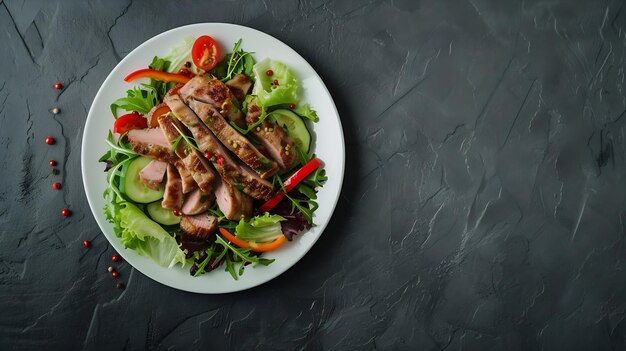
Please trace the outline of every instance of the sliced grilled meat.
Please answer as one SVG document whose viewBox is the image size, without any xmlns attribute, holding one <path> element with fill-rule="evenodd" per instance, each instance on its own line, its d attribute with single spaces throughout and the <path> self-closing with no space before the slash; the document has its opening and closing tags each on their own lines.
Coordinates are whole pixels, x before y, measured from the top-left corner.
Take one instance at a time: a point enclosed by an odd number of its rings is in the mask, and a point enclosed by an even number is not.
<svg viewBox="0 0 626 351">
<path fill-rule="evenodd" d="M 238 132 L 230 125 L 226 121 L 223 116 L 210 105 L 192 98 L 190 98 L 186 101 L 188 105 L 222 143 L 232 152 L 247 165 L 258 173 L 260 177 L 265 179 L 275 174 L 279 169 L 277 163 L 265 156 L 245 137 Z"/>
<path fill-rule="evenodd" d="M 238 190 L 226 182 L 222 181 L 217 181 L 215 185 L 215 195 L 217 204 L 228 220 L 234 220 L 238 221 L 242 218 L 251 218 L 252 214 L 253 206 L 252 198 Z"/>
<path fill-rule="evenodd" d="M 181 159 L 185 167 L 189 172 L 202 191 L 209 193 L 212 191 L 212 184 L 217 177 L 217 175 L 207 160 L 199 152 L 189 145 L 183 140 L 179 140 L 180 132 L 185 132 L 183 126 L 175 118 L 170 115 L 161 115 L 158 120 L 162 133 L 171 144 L 178 143 L 175 152 L 177 156 Z"/>
<path fill-rule="evenodd" d="M 246 96 L 250 91 L 253 85 L 253 81 L 249 77 L 244 74 L 237 74 L 230 80 L 225 83 L 225 84 L 231 91 L 240 103 L 244 101 Z"/>
<path fill-rule="evenodd" d="M 153 129 L 134 130 L 128 131 L 127 138 L 133 150 L 134 151 L 139 154 L 168 163 L 175 163 L 178 158 L 170 149 L 169 143 L 159 128 L 151 128 Z"/>
<path fill-rule="evenodd" d="M 199 189 L 197 188 L 189 194 L 188 194 L 182 207 L 182 213 L 188 215 L 195 215 L 204 212 L 206 212 L 213 204 L 216 196 L 212 193 L 204 193 Z M 222 182 L 218 180 L 220 183 Z"/>
<path fill-rule="evenodd" d="M 187 234 L 196 237 L 200 239 L 207 240 L 211 238 L 215 233 L 218 223 L 217 218 L 208 214 L 205 213 L 192 216 L 182 215 L 180 226 L 183 231 Z"/>
<path fill-rule="evenodd" d="M 175 165 L 181 177 L 183 194 L 187 194 L 196 188 L 196 183 L 191 174 L 187 169 L 182 161 L 183 160 L 178 160 Z"/>
<path fill-rule="evenodd" d="M 168 164 L 167 167 L 167 178 L 165 190 L 163 199 L 161 204 L 163 208 L 174 210 L 180 210 L 183 204 L 182 180 L 175 166 Z"/>
<path fill-rule="evenodd" d="M 233 186 L 256 199 L 262 199 L 266 200 L 274 193 L 274 188 L 272 184 L 266 180 L 260 177 L 248 167 L 240 164 L 230 156 L 228 151 L 188 106 L 184 104 L 181 98 L 177 95 L 172 94 L 165 97 L 165 101 L 180 121 L 191 131 L 199 149 L 203 152 L 208 152 L 214 155 L 213 161 L 213 165 L 223 179 Z"/>
<path fill-rule="evenodd" d="M 208 75 L 200 75 L 193 78 L 182 87 L 178 92 L 185 100 L 191 97 L 211 105 L 216 109 L 220 110 L 224 117 L 238 125 L 241 128 L 245 128 L 245 119 L 241 110 L 237 107 L 236 98 L 229 88 L 222 82 L 218 79 L 209 77 Z"/>
<path fill-rule="evenodd" d="M 139 178 L 140 182 L 149 188 L 154 190 L 158 190 L 164 179 L 166 170 L 168 164 L 157 160 L 153 160 L 139 172 Z"/>
<path fill-rule="evenodd" d="M 257 137 L 275 161 L 279 164 L 282 169 L 290 169 L 297 160 L 296 148 L 294 140 L 286 134 L 282 127 L 266 118 L 262 121 L 260 125 L 252 131 L 253 135 Z M 262 112 L 253 99 L 247 106 L 246 122 L 250 125 L 258 122 L 260 116 Z"/>
</svg>

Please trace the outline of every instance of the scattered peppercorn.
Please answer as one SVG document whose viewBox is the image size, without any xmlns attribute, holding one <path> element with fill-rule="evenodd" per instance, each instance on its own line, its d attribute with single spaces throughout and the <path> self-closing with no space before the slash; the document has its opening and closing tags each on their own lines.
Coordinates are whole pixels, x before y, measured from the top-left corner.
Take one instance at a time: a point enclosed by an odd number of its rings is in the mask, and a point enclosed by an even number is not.
<svg viewBox="0 0 626 351">
<path fill-rule="evenodd" d="M 54 183 L 53 183 L 52 187 L 54 188 L 52 189 L 59 190 L 61 189 L 61 183 L 57 182 L 56 182 Z"/>
<path fill-rule="evenodd" d="M 289 104 L 289 108 L 293 110 L 294 108 L 295 110 L 296 106 L 294 103 L 290 103 L 292 104 Z"/>
<path fill-rule="evenodd" d="M 112 261 L 114 262 L 118 262 L 120 258 L 120 256 L 116 254 L 112 256 Z"/>
<path fill-rule="evenodd" d="M 189 75 L 190 73 L 188 69 L 186 68 L 181 68 L 178 73 L 181 74 L 185 75 Z"/>
<path fill-rule="evenodd" d="M 174 216 L 178 216 L 177 217 L 181 215 L 179 211 L 177 210 L 173 210 L 172 212 Z"/>
<path fill-rule="evenodd" d="M 266 75 L 271 76 L 273 75 L 273 71 L 271 69 L 266 71 Z"/>
<path fill-rule="evenodd" d="M 52 109 L 52 113 L 55 114 L 55 115 L 60 113 L 60 109 L 55 107 L 55 108 Z"/>
<path fill-rule="evenodd" d="M 209 152 L 205 152 L 204 157 L 207 159 L 211 159 L 213 156 L 213 154 Z"/>
<path fill-rule="evenodd" d="M 274 80 L 273 83 L 275 85 L 279 85 L 279 84 L 278 80 Z"/>
<path fill-rule="evenodd" d="M 57 82 L 58 83 L 55 83 L 53 87 L 55 87 L 53 88 L 59 90 L 63 88 L 63 85 L 61 83 Z"/>
<path fill-rule="evenodd" d="M 50 161 L 49 159 L 49 165 L 54 167 L 55 165 L 56 167 L 57 162 L 55 160 L 51 159 Z"/>
<path fill-rule="evenodd" d="M 111 275 L 115 278 L 117 278 L 119 275 L 120 274 L 116 271 L 114 269 L 111 273 Z"/>
<path fill-rule="evenodd" d="M 91 244 L 90 241 L 86 240 L 84 240 L 83 243 L 83 247 L 88 248 L 92 245 Z"/>
<path fill-rule="evenodd" d="M 47 138 L 46 136 L 45 142 L 46 144 L 51 145 L 55 143 L 55 139 L 49 136 Z"/>
<path fill-rule="evenodd" d="M 65 208 L 63 210 L 62 208 L 61 214 L 65 217 L 67 217 L 71 215 L 71 211 L 69 209 Z"/>
<path fill-rule="evenodd" d="M 124 289 L 125 287 L 123 283 L 117 283 L 116 286 L 118 289 Z"/>
</svg>

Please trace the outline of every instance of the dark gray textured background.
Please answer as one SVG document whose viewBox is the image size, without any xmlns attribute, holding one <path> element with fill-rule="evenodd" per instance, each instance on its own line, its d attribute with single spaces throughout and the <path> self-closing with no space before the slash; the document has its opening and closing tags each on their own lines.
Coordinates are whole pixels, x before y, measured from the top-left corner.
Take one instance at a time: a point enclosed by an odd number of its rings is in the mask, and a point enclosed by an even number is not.
<svg viewBox="0 0 626 351">
<path fill-rule="evenodd" d="M 626 16 L 622 1 L 329 1 L 137 1 L 4 1 L 0 1 L 0 146 L 2 153 L 0 200 L 0 349 L 207 349 L 235 349 L 530 350 L 623 350 L 626 346 L 625 138 L 626 106 L 624 79 Z M 253 27 L 279 38 L 302 54 L 321 75 L 333 95 L 341 115 L 347 146 L 346 176 L 340 203 L 326 232 L 305 258 L 276 280 L 246 292 L 215 296 L 184 293 L 153 282 L 126 264 L 119 267 L 127 289 L 120 292 L 106 270 L 113 252 L 90 214 L 80 176 L 80 146 L 86 113 L 101 83 L 120 58 L 147 39 L 166 30 L 196 22 L 231 22 Z M 61 174 L 53 175 L 47 162 L 52 158 L 59 160 Z M 75 213 L 67 220 L 58 213 L 66 205 Z M 46 134 L 59 140 L 52 148 L 44 144 Z M 63 181 L 63 192 L 51 190 L 52 181 Z M 50 87 L 57 80 L 67 87 L 60 93 Z M 93 240 L 91 250 L 81 248 L 83 239 Z M 55 117 L 48 111 L 57 105 L 63 113 Z"/>
</svg>

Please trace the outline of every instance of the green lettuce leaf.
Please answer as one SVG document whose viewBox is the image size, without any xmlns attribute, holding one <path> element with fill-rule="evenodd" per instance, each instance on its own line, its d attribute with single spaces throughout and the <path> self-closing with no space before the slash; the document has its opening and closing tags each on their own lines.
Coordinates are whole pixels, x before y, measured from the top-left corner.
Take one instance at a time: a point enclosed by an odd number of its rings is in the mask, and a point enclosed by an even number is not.
<svg viewBox="0 0 626 351">
<path fill-rule="evenodd" d="M 261 242 L 269 242 L 274 240 L 281 235 L 283 235 L 280 222 L 286 220 L 282 216 L 276 215 L 271 215 L 267 212 L 262 216 L 256 216 L 252 218 L 247 222 L 242 218 L 235 229 L 236 237 L 246 241 Z"/>
<path fill-rule="evenodd" d="M 186 36 L 182 43 L 177 46 L 173 47 L 168 54 L 164 59 L 170 61 L 170 63 L 168 71 L 172 73 L 176 73 L 183 67 L 186 62 L 193 62 L 191 55 L 191 50 L 193 45 L 195 41 L 195 38 L 191 36 Z M 193 64 L 190 68 L 188 69 L 194 73 L 197 73 Z"/>
<path fill-rule="evenodd" d="M 316 111 L 312 109 L 309 105 L 310 104 L 298 104 L 294 110 L 293 111 L 300 116 L 304 118 L 306 118 L 314 122 L 318 122 L 319 118 Z"/>
<path fill-rule="evenodd" d="M 121 241 L 125 247 L 135 250 L 141 255 L 149 257 L 159 264 L 170 268 L 179 263 L 184 266 L 186 261 L 184 252 L 179 247 L 175 239 L 157 223 L 148 218 L 141 210 L 131 203 L 126 202 L 122 206 L 119 212 L 121 218 L 120 222 L 122 229 Z"/>
<path fill-rule="evenodd" d="M 301 89 L 293 72 L 283 63 L 265 58 L 264 60 L 255 64 L 253 69 L 256 81 L 253 92 L 257 97 L 257 103 L 262 107 L 266 107 L 284 104 L 296 103 L 300 100 Z M 273 70 L 272 77 L 266 74 L 267 70 Z M 274 79 L 278 81 L 278 85 L 273 84 Z"/>
<path fill-rule="evenodd" d="M 185 255 L 174 238 L 157 223 L 148 218 L 138 207 L 115 196 L 115 194 L 107 189 L 104 196 L 109 200 L 105 208 L 105 213 L 107 220 L 113 224 L 116 235 L 120 238 L 123 245 L 127 248 L 135 250 L 139 254 L 150 258 L 160 265 L 170 268 L 179 263 L 184 267 L 186 262 Z"/>
</svg>

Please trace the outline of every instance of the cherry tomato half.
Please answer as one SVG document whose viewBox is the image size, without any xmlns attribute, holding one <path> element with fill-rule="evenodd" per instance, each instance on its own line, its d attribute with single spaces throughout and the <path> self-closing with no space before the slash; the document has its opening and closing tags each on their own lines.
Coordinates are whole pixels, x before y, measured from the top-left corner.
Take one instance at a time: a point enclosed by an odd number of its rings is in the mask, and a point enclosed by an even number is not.
<svg viewBox="0 0 626 351">
<path fill-rule="evenodd" d="M 192 58 L 194 63 L 198 68 L 203 70 L 208 71 L 214 68 L 217 64 L 219 60 L 220 53 L 219 48 L 217 44 L 213 38 L 207 35 L 198 37 L 193 45 L 192 50 Z"/>
<path fill-rule="evenodd" d="M 115 120 L 113 131 L 118 134 L 122 134 L 130 130 L 137 129 L 143 129 L 147 128 L 147 121 L 142 115 L 135 113 L 130 113 L 124 115 Z"/>
</svg>

